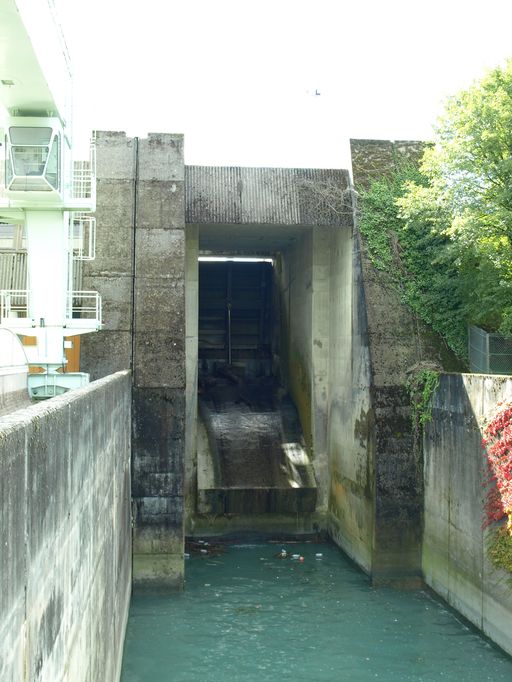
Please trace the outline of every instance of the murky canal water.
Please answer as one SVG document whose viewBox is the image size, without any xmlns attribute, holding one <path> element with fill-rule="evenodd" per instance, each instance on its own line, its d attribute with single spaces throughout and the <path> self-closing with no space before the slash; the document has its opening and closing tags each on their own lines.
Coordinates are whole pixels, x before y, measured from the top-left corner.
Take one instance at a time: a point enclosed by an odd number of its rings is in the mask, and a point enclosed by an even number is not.
<svg viewBox="0 0 512 682">
<path fill-rule="evenodd" d="M 193 555 L 187 562 L 187 587 L 184 593 L 171 596 L 133 595 L 124 652 L 122 682 L 177 682 L 272 681 L 276 680 L 351 682 L 377 680 L 381 682 L 445 680 L 467 682 L 512 681 L 512 660 L 457 619 L 456 615 L 424 592 L 403 592 L 385 588 L 373 589 L 365 576 L 332 545 L 302 544 L 282 545 L 289 553 L 304 555 L 304 561 L 277 558 L 281 545 L 268 544 L 230 545 L 225 554 L 214 557 Z"/>
</svg>

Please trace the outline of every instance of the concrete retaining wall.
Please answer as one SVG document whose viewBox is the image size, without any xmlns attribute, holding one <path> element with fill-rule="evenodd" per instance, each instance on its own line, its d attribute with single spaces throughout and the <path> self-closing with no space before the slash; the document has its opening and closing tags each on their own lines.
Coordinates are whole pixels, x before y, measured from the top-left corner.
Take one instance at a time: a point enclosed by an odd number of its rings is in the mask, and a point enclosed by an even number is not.
<svg viewBox="0 0 512 682">
<path fill-rule="evenodd" d="M 487 556 L 487 533 L 482 530 L 484 491 L 484 454 L 481 444 L 483 423 L 494 416 L 499 401 L 512 397 L 512 379 L 505 377 L 455 374 L 441 376 L 440 385 L 434 399 L 433 421 L 427 426 L 424 442 L 425 518 L 422 564 L 426 583 L 455 608 L 509 653 L 512 654 L 512 636 L 510 630 L 512 619 L 512 590 L 508 581 L 509 575 L 491 564 Z"/>
<path fill-rule="evenodd" d="M 131 380 L 128 372 L 120 372 L 83 388 L 0 418 L 0 679 L 4 682 L 19 682 L 26 680 L 109 682 L 119 679 L 125 629 L 131 588 L 130 449 Z"/>
</svg>

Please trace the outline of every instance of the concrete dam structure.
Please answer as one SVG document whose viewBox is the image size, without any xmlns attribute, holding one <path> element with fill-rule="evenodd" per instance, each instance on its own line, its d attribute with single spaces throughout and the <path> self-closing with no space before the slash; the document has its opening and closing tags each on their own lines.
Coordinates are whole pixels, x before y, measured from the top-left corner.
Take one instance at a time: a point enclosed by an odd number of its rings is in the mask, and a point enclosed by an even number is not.
<svg viewBox="0 0 512 682">
<path fill-rule="evenodd" d="M 357 228 L 356 198 L 347 170 L 206 167 L 184 165 L 182 135 L 155 134 L 139 139 L 117 132 L 97 132 L 97 259 L 83 263 L 83 289 L 98 291 L 103 301 L 104 329 L 81 340 L 81 370 L 91 374 L 92 385 L 0 418 L 2 505 L 2 571 L 10 586 L 2 596 L 0 679 L 117 680 L 131 586 L 182 589 L 184 581 L 184 537 L 250 533 L 302 534 L 324 532 L 379 585 L 418 586 L 427 583 L 511 654 L 508 628 L 512 599 L 503 586 L 503 574 L 486 560 L 477 503 L 470 514 L 467 507 L 474 500 L 483 457 L 478 438 L 482 421 L 496 402 L 510 395 L 511 383 L 486 376 L 466 380 L 443 377 L 435 403 L 434 420 L 424 439 L 425 459 L 413 439 L 406 371 L 426 361 L 452 370 L 446 351 L 401 303 L 385 273 L 374 271 Z M 353 140 L 354 180 L 391 168 L 396 155 L 416 153 L 417 144 Z"/>
<path fill-rule="evenodd" d="M 151 135 L 146 139 L 128 138 L 122 133 L 97 133 L 97 259 L 84 264 L 84 287 L 98 291 L 104 302 L 104 329 L 82 340 L 82 368 L 95 379 L 129 367 L 133 373 L 133 447 L 134 581 L 163 581 L 179 587 L 183 580 L 183 539 L 186 534 L 278 530 L 297 533 L 324 530 L 378 582 L 420 580 L 422 485 L 418 455 L 413 453 L 404 370 L 429 354 L 438 356 L 434 342 L 411 343 L 406 329 L 418 334 L 410 315 L 370 271 L 354 225 L 353 192 L 347 170 L 244 168 L 184 166 L 182 135 Z M 256 482 L 221 481 L 236 451 L 211 427 L 225 411 L 217 399 L 222 382 L 226 406 L 232 400 L 232 435 L 245 423 L 253 436 L 255 415 L 271 424 L 268 453 L 280 451 L 273 480 L 265 464 Z M 268 259 L 259 263 L 201 260 L 216 257 Z M 261 397 L 267 391 L 266 407 L 258 410 L 253 391 L 259 381 Z M 278 410 L 289 401 L 288 419 Z M 283 422 L 295 425 L 287 435 Z M 202 409 L 198 421 L 198 389 Z M 248 469 L 242 458 L 237 469 Z M 239 492 L 219 493 L 231 487 Z"/>
</svg>

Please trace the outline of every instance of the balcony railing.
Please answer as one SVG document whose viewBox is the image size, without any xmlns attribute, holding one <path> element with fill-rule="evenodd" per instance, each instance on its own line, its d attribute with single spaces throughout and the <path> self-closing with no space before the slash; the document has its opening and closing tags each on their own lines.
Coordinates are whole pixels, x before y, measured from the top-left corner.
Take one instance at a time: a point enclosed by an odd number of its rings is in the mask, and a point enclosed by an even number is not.
<svg viewBox="0 0 512 682">
<path fill-rule="evenodd" d="M 72 195 L 72 199 L 91 199 L 94 203 L 96 196 L 96 150 L 94 140 L 90 147 L 90 156 L 89 160 L 73 162 L 73 172 Z"/>
<path fill-rule="evenodd" d="M 89 214 L 80 212 L 71 213 L 70 224 L 70 240 L 74 259 L 79 261 L 94 260 L 95 256 L 96 236 L 96 219 Z"/>
<path fill-rule="evenodd" d="M 74 327 L 86 327 L 90 329 L 100 329 L 102 318 L 102 307 L 101 296 L 96 291 L 71 291 L 68 296 L 67 325 Z"/>
<path fill-rule="evenodd" d="M 0 290 L 0 324 L 8 324 L 10 323 L 19 324 L 20 320 L 28 321 L 29 302 L 30 292 L 27 290 L 13 289 L 11 290 Z"/>
</svg>

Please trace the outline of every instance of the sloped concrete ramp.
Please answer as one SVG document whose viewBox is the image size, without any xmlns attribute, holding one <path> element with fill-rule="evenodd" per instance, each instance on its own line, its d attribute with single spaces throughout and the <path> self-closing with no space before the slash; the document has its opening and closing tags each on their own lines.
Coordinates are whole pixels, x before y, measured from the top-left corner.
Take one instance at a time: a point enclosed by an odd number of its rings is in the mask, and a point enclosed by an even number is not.
<svg viewBox="0 0 512 682">
<path fill-rule="evenodd" d="M 199 403 L 198 451 L 198 513 L 210 514 L 310 513 L 315 510 L 317 493 L 313 469 L 304 444 L 297 412 L 292 402 L 273 378 L 260 378 L 236 382 L 229 378 L 214 379 L 201 393 Z"/>
</svg>

